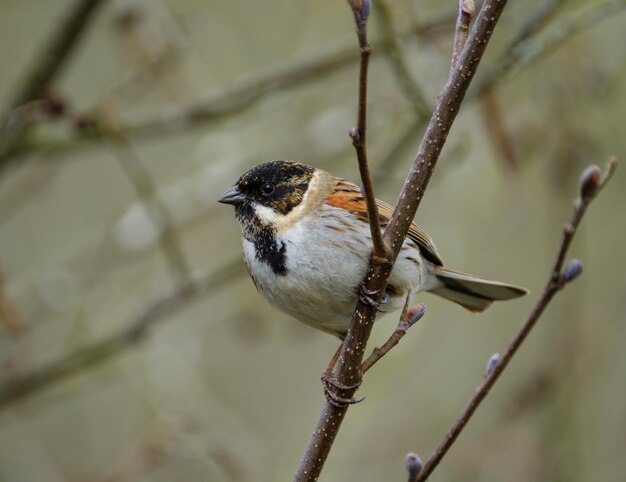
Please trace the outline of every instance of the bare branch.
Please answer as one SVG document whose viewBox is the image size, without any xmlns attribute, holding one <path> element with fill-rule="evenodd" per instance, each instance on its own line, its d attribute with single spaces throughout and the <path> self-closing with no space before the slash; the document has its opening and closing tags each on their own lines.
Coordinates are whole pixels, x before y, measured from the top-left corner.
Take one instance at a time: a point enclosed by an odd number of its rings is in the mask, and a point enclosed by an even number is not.
<svg viewBox="0 0 626 482">
<path fill-rule="evenodd" d="M 439 96 L 436 109 L 431 119 L 413 166 L 408 176 L 390 222 L 385 231 L 384 239 L 391 248 L 394 260 L 398 254 L 450 129 L 502 11 L 506 4 L 506 0 L 486 0 L 477 18 L 467 43 L 456 66 Z M 366 345 L 376 314 L 376 302 L 380 301 L 388 277 L 393 266 L 392 262 L 372 256 L 362 286 L 364 291 L 371 294 L 372 304 L 359 298 L 339 359 L 337 371 L 337 382 L 347 388 L 339 395 L 343 398 L 352 398 L 361 380 L 361 365 Z M 317 481 L 348 407 L 335 406 L 327 400 L 324 406 L 294 478 L 294 481 Z"/>
<path fill-rule="evenodd" d="M 504 354 L 499 360 L 491 361 L 488 365 L 487 373 L 469 401 L 419 475 L 415 482 L 421 482 L 426 481 L 453 444 L 476 410 L 505 369 L 540 317 L 554 296 L 582 272 L 582 264 L 576 260 L 571 260 L 563 271 L 564 262 L 568 249 L 585 212 L 591 202 L 606 184 L 616 169 L 617 162 L 615 158 L 610 158 L 604 175 L 596 165 L 585 170 L 581 178 L 580 195 L 575 201 L 572 214 L 569 221 L 564 228 L 562 241 L 547 283 L 542 294 L 526 320 L 508 346 Z"/>
<path fill-rule="evenodd" d="M 25 80 L 20 83 L 20 89 L 9 103 L 9 110 L 35 99 L 40 98 L 56 79 L 97 10 L 104 2 L 103 0 L 75 0 L 64 18 L 48 40 L 42 45 L 42 49 L 38 56 L 33 63 Z"/>
<path fill-rule="evenodd" d="M 381 348 L 374 348 L 372 354 L 362 363 L 361 368 L 362 375 L 366 372 L 395 346 L 397 345 L 411 327 L 419 321 L 423 316 L 425 312 L 425 304 L 420 304 L 409 310 L 409 303 L 413 293 L 409 292 L 398 324 L 395 330 Z"/>
<path fill-rule="evenodd" d="M 236 260 L 228 263 L 221 269 L 207 277 L 179 288 L 175 291 L 152 304 L 140 315 L 129 321 L 128 325 L 120 331 L 102 340 L 88 345 L 70 354 L 32 371 L 15 377 L 0 386 L 0 409 L 22 400 L 83 371 L 97 366 L 144 340 L 153 326 L 158 322 L 164 321 L 193 301 L 204 297 L 226 286 L 241 274 L 240 261 Z"/>
<path fill-rule="evenodd" d="M 374 256 L 386 258 L 388 250 L 383 240 L 380 225 L 378 209 L 372 183 L 367 159 L 366 142 L 367 96 L 369 56 L 372 50 L 367 40 L 367 24 L 370 8 L 370 0 L 360 0 L 349 3 L 354 16 L 360 52 L 357 127 L 350 130 L 350 135 L 357 154 L 358 164 L 367 206 L 368 217 L 373 246 Z"/>
<path fill-rule="evenodd" d="M 453 51 L 450 71 L 454 70 L 457 64 L 462 51 L 467 41 L 469 30 L 469 26 L 474 15 L 475 11 L 475 7 L 474 0 L 458 0 L 458 13 L 455 28 L 455 33 L 453 43 Z"/>
<path fill-rule="evenodd" d="M 28 124 L 12 117 L 16 114 L 13 110 L 28 102 L 42 97 L 56 79 L 69 58 L 72 52 L 100 5 L 104 3 L 103 0 L 75 0 L 67 15 L 60 23 L 59 27 L 52 34 L 49 40 L 43 44 L 42 49 L 32 66 L 24 81 L 20 82 L 19 87 L 13 99 L 8 102 L 5 115 L 0 120 L 0 161 L 12 155 L 18 147 L 26 131 Z"/>
</svg>

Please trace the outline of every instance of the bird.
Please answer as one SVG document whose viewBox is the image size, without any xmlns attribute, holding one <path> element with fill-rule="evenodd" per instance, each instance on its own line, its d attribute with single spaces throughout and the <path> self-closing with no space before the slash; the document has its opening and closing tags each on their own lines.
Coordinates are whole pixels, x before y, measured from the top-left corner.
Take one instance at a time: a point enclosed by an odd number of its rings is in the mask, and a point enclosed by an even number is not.
<svg viewBox="0 0 626 482">
<path fill-rule="evenodd" d="M 310 326 L 344 340 L 359 296 L 359 287 L 368 267 L 372 243 L 365 198 L 359 186 L 320 169 L 298 162 L 278 160 L 258 165 L 247 171 L 217 201 L 235 207 L 235 216 L 241 228 L 244 260 L 255 287 L 271 305 Z M 502 282 L 487 280 L 445 267 L 441 257 L 431 237 L 416 224 L 412 223 L 387 282 L 380 310 L 390 312 L 403 307 L 407 294 L 425 291 L 440 296 L 476 313 L 485 311 L 494 301 L 515 299 L 529 293 L 525 288 Z M 386 227 L 392 215 L 393 206 L 377 199 L 381 230 Z"/>
</svg>

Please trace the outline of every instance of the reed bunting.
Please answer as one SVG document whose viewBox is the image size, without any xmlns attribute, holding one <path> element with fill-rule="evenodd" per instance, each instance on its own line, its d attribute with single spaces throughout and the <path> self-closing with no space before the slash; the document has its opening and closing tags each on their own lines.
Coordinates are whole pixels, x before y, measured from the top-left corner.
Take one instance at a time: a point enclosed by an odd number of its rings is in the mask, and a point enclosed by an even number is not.
<svg viewBox="0 0 626 482">
<path fill-rule="evenodd" d="M 344 339 L 357 301 L 359 285 L 367 269 L 372 243 L 365 200 L 359 187 L 324 171 L 296 162 L 274 161 L 257 166 L 243 174 L 234 186 L 220 197 L 219 202 L 234 205 L 236 217 L 242 229 L 244 258 L 250 275 L 258 291 L 273 305 L 304 323 Z M 402 307 L 408 292 L 428 291 L 454 302 L 473 312 L 482 312 L 495 301 L 513 299 L 528 294 L 526 289 L 505 283 L 487 280 L 446 268 L 431 238 L 417 224 L 412 224 L 387 283 L 383 304 L 384 311 L 392 311 Z M 393 210 L 389 204 L 377 199 L 381 228 L 387 225 Z"/>
</svg>

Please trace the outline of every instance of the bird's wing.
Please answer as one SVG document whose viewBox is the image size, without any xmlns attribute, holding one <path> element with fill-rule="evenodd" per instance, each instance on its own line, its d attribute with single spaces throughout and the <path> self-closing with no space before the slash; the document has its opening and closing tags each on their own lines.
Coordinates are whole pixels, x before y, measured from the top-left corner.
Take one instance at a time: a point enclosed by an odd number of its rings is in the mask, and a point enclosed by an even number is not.
<svg viewBox="0 0 626 482">
<path fill-rule="evenodd" d="M 339 178 L 332 193 L 327 200 L 328 204 L 333 206 L 342 208 L 355 214 L 360 219 L 367 222 L 367 208 L 365 199 L 359 187 L 354 184 Z M 432 239 L 424 230 L 414 223 L 412 223 L 407 234 L 408 239 L 416 243 L 423 257 L 428 260 L 437 265 L 442 266 L 443 262 Z M 394 208 L 386 202 L 377 199 L 377 203 L 379 211 L 379 220 L 381 228 L 385 228 L 388 224 Z"/>
</svg>

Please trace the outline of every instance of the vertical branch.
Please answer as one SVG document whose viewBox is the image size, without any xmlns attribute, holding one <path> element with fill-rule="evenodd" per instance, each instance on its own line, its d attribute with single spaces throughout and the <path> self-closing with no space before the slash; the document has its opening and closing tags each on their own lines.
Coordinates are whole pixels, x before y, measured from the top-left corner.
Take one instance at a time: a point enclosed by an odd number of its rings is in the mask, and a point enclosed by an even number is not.
<svg viewBox="0 0 626 482">
<path fill-rule="evenodd" d="M 453 52 L 451 62 L 451 67 L 450 71 L 454 70 L 457 64 L 462 51 L 467 41 L 469 30 L 469 26 L 475 12 L 475 7 L 474 0 L 458 0 L 458 11 L 455 28 L 455 32 L 453 44 Z"/>
<path fill-rule="evenodd" d="M 402 50 L 402 45 L 394 30 L 391 8 L 390 6 L 391 0 L 384 0 L 379 2 L 377 11 L 379 15 L 381 31 L 389 46 L 386 52 L 399 84 L 412 106 L 415 114 L 420 119 L 425 120 L 431 115 L 432 109 L 421 86 L 412 78 L 409 67 L 405 61 Z"/>
<path fill-rule="evenodd" d="M 386 258 L 388 250 L 383 240 L 379 220 L 379 216 L 367 159 L 366 144 L 367 100 L 368 74 L 369 59 L 372 49 L 367 40 L 367 24 L 370 8 L 370 0 L 348 1 L 353 11 L 360 51 L 360 61 L 358 95 L 357 127 L 350 130 L 350 136 L 356 151 L 363 190 L 366 201 L 369 222 L 373 245 L 373 252 L 376 257 Z"/>
</svg>

